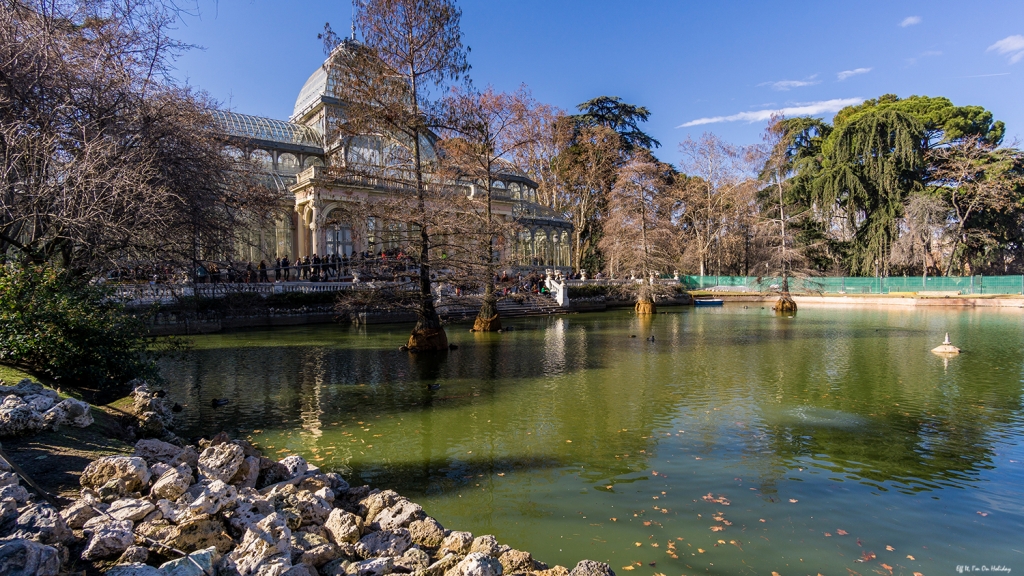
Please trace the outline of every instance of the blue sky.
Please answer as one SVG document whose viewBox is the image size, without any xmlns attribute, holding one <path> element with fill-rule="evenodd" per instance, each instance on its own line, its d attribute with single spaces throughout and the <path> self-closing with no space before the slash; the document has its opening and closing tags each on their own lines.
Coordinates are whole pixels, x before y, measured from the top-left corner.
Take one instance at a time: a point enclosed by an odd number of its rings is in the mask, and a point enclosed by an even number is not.
<svg viewBox="0 0 1024 576">
<path fill-rule="evenodd" d="M 1024 0 L 964 0 L 830 2 L 578 0 L 461 0 L 463 40 L 471 49 L 472 78 L 477 85 L 511 91 L 525 82 L 537 99 L 567 109 L 595 96 L 612 95 L 649 108 L 653 114 L 645 129 L 663 144 L 657 156 L 673 164 L 679 160 L 678 142 L 708 130 L 738 144 L 757 143 L 769 112 L 780 109 L 830 118 L 841 105 L 882 94 L 947 96 L 957 105 L 983 105 L 1008 124 L 1007 141 L 1024 139 Z M 205 48 L 187 53 L 177 63 L 177 77 L 208 92 L 234 111 L 284 119 L 289 116 L 300 87 L 325 57 L 317 34 L 329 20 L 336 30 L 349 30 L 351 6 L 347 1 L 201 0 L 199 17 L 184 16 L 175 36 Z"/>
</svg>

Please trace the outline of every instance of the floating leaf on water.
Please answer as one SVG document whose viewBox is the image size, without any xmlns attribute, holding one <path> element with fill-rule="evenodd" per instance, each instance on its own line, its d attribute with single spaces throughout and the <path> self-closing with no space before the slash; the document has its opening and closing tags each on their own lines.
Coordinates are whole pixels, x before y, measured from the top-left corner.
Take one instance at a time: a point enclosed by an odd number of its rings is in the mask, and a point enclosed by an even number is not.
<svg viewBox="0 0 1024 576">
<path fill-rule="evenodd" d="M 886 545 L 886 550 L 892 552 L 890 551 L 895 551 L 895 548 L 890 545 Z"/>
<path fill-rule="evenodd" d="M 842 529 L 837 529 L 836 534 L 840 536 L 843 536 L 848 535 L 848 532 Z"/>
<path fill-rule="evenodd" d="M 715 525 L 713 526 L 711 526 L 710 529 L 715 532 L 723 531 L 725 529 L 723 526 Z"/>
<path fill-rule="evenodd" d="M 706 551 L 705 550 L 701 548 L 698 548 L 698 552 L 702 554 Z"/>
<path fill-rule="evenodd" d="M 891 575 L 893 570 L 892 567 L 887 564 L 883 563 L 881 563 L 881 565 L 884 569 L 885 568 Z"/>
<path fill-rule="evenodd" d="M 774 571 L 772 571 L 771 574 L 773 576 L 781 576 L 778 572 Z"/>
<path fill-rule="evenodd" d="M 796 499 L 790 498 L 789 501 L 791 503 L 796 503 L 799 501 Z"/>
<path fill-rule="evenodd" d="M 876 557 L 875 553 L 866 551 L 862 553 L 861 558 L 857 561 L 861 562 L 865 562 L 870 561 L 875 559 Z"/>
<path fill-rule="evenodd" d="M 640 542 L 635 542 L 635 546 L 637 547 L 641 547 L 642 545 L 642 543 Z"/>
<path fill-rule="evenodd" d="M 915 557 L 911 555 L 907 555 L 906 558 L 913 561 L 917 559 Z"/>
<path fill-rule="evenodd" d="M 919 572 L 915 572 L 914 571 L 913 576 L 924 576 L 923 573 Z"/>
<path fill-rule="evenodd" d="M 628 566 L 623 566 L 622 569 L 627 571 L 631 571 L 635 569 L 632 565 Z"/>
<path fill-rule="evenodd" d="M 566 443 L 572 443 L 572 440 L 566 440 Z"/>
<path fill-rule="evenodd" d="M 609 519 L 611 520 L 609 521 L 616 522 L 617 522 L 617 518 L 613 517 Z"/>
<path fill-rule="evenodd" d="M 651 546 L 656 548 L 661 546 L 656 542 L 654 543 L 652 543 Z"/>
<path fill-rule="evenodd" d="M 977 514 L 982 516 L 983 517 L 989 516 L 987 512 L 978 511 Z"/>
<path fill-rule="evenodd" d="M 831 537 L 832 535 L 832 534 L 828 532 L 824 532 L 824 536 L 827 537 Z"/>
<path fill-rule="evenodd" d="M 650 526 L 651 524 L 651 522 L 649 521 L 644 521 L 643 524 L 645 526 Z"/>
<path fill-rule="evenodd" d="M 764 523 L 766 522 L 766 520 L 762 518 L 763 519 L 759 519 L 759 522 Z"/>
<path fill-rule="evenodd" d="M 505 473 L 499 473 L 497 474 L 500 478 L 501 477 L 505 476 Z"/>
</svg>

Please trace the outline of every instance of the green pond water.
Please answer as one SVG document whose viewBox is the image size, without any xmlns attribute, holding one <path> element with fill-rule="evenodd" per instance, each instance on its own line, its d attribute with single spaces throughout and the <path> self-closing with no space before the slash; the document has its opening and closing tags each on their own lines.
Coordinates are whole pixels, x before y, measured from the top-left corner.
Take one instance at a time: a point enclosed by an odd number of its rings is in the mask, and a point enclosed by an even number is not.
<svg viewBox="0 0 1024 576">
<path fill-rule="evenodd" d="M 1022 404 L 1024 317 L 1018 309 L 985 311 L 805 308 L 794 318 L 781 318 L 758 306 L 714 309 L 670 308 L 647 323 L 624 311 L 512 320 L 513 333 L 473 335 L 465 325 L 449 326 L 449 338 L 461 347 L 439 359 L 399 352 L 409 326 L 319 326 L 203 336 L 185 356 L 162 363 L 170 397 L 186 405 L 183 436 L 207 435 L 223 430 L 251 439 L 271 456 L 299 453 L 321 468 L 343 472 L 351 483 L 394 489 L 416 501 L 448 528 L 491 535 L 544 561 L 571 567 L 583 557 L 608 562 L 620 576 L 631 567 L 634 575 L 735 574 L 913 575 L 933 576 L 975 570 L 1024 572 L 1024 410 Z M 929 353 L 947 331 L 965 353 L 947 360 Z M 231 400 L 219 409 L 210 405 L 214 397 Z"/>
</svg>

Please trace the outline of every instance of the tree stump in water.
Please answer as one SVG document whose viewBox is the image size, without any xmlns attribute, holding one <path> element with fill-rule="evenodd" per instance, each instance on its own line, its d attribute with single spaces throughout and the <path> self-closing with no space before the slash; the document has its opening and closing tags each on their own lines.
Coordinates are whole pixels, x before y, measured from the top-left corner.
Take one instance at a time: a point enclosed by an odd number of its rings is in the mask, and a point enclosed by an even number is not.
<svg viewBox="0 0 1024 576">
<path fill-rule="evenodd" d="M 502 327 L 499 315 L 497 313 L 488 318 L 477 316 L 474 323 L 473 330 L 474 332 L 481 331 L 479 332 L 497 331 L 501 329 Z"/>
<path fill-rule="evenodd" d="M 425 329 L 413 330 L 407 345 L 410 350 L 419 352 L 448 350 L 449 348 L 446 333 L 443 328 L 423 328 Z"/>
<path fill-rule="evenodd" d="M 797 310 L 797 305 L 795 301 L 789 293 L 784 293 L 773 307 L 773 310 L 778 313 L 795 313 Z"/>
<path fill-rule="evenodd" d="M 635 310 L 636 314 L 641 315 L 651 315 L 656 313 L 656 308 L 654 303 L 649 301 L 637 301 L 635 306 Z"/>
</svg>

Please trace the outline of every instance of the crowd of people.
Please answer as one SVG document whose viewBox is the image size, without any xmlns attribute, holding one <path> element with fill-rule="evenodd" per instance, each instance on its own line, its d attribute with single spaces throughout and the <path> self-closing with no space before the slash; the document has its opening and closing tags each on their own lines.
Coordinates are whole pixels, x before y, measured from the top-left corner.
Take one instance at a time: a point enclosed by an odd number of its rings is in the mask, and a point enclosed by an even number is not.
<svg viewBox="0 0 1024 576">
<path fill-rule="evenodd" d="M 265 259 L 256 263 L 251 261 L 245 264 L 207 262 L 197 266 L 195 277 L 196 283 L 262 283 L 299 281 L 308 282 L 349 281 L 353 279 L 392 278 L 398 274 L 408 272 L 414 265 L 413 259 L 405 254 L 404 250 L 396 249 L 376 253 L 365 252 L 349 255 L 317 255 L 297 257 L 293 260 L 286 256 L 269 261 Z"/>
<path fill-rule="evenodd" d="M 104 280 L 129 283 L 186 283 L 190 280 L 200 284 L 251 284 L 281 282 L 305 282 L 395 280 L 401 275 L 416 272 L 416 261 L 400 247 L 375 253 L 367 252 L 353 254 L 297 257 L 293 260 L 288 256 L 245 263 L 206 261 L 198 264 L 191 279 L 187 273 L 169 266 L 131 268 L 110 273 Z M 519 294 L 542 294 L 546 292 L 543 273 L 535 272 L 511 274 L 507 270 L 495 275 L 494 280 L 499 294 L 505 296 Z M 453 294 L 460 295 L 464 293 L 470 287 L 460 287 Z M 565 277 L 570 279 L 581 277 L 577 272 Z"/>
</svg>

